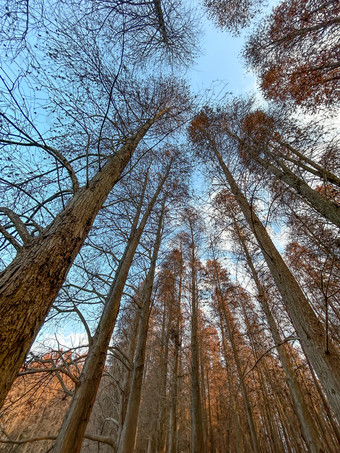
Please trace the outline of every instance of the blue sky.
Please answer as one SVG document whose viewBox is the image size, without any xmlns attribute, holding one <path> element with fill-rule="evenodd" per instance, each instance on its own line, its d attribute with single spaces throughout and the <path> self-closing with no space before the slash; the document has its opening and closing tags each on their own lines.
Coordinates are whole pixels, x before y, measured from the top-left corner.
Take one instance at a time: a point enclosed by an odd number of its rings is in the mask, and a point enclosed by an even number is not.
<svg viewBox="0 0 340 453">
<path fill-rule="evenodd" d="M 202 53 L 193 66 L 188 75 L 191 81 L 193 91 L 198 91 L 211 88 L 211 85 L 217 81 L 227 82 L 226 90 L 231 92 L 236 95 L 253 92 L 255 88 L 255 76 L 248 71 L 245 66 L 240 55 L 243 46 L 245 41 L 245 33 L 239 37 L 233 37 L 231 33 L 218 30 L 211 21 L 204 20 L 203 24 L 205 33 L 201 43 Z M 222 84 L 218 85 L 222 88 Z"/>
</svg>

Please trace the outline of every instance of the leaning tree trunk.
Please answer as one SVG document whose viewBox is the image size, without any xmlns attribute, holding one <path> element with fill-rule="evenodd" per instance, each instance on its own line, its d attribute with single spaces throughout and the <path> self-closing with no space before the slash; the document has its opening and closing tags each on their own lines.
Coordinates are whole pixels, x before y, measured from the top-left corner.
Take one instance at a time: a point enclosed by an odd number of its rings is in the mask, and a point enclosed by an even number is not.
<svg viewBox="0 0 340 453">
<path fill-rule="evenodd" d="M 309 186 L 303 179 L 298 176 L 290 169 L 277 157 L 267 149 L 262 149 L 267 158 L 262 158 L 254 151 L 252 147 L 248 145 L 247 150 L 252 159 L 264 168 L 289 186 L 314 208 L 318 212 L 325 218 L 340 228 L 340 206 L 330 200 Z M 244 142 L 228 128 L 226 128 L 227 134 L 239 143 L 244 145 Z M 274 160 L 278 166 L 274 165 L 270 160 Z"/>
<path fill-rule="evenodd" d="M 139 213 L 137 213 L 127 246 L 121 259 L 114 280 L 107 297 L 104 309 L 86 359 L 74 396 L 68 409 L 54 447 L 53 453 L 79 453 L 95 399 L 105 364 L 107 351 L 114 327 L 117 316 L 124 287 L 133 258 L 148 218 L 169 173 L 171 165 L 170 164 L 165 175 L 160 183 L 143 216 L 138 227 L 134 227 L 138 223 Z M 140 210 L 143 204 L 140 203 Z"/>
<path fill-rule="evenodd" d="M 145 358 L 146 344 L 147 340 L 149 319 L 151 311 L 151 298 L 154 280 L 157 258 L 161 242 L 163 218 L 165 206 L 164 203 L 160 215 L 153 253 L 150 268 L 144 284 L 142 295 L 142 306 L 137 335 L 137 340 L 129 388 L 129 396 L 125 419 L 117 451 L 117 453 L 131 453 L 135 448 L 137 429 L 138 418 L 141 399 L 141 395 Z"/>
<path fill-rule="evenodd" d="M 336 416 L 340 421 L 340 365 L 338 352 L 332 343 L 329 344 L 329 350 L 325 352 L 324 345 L 325 331 L 299 286 L 297 282 L 274 245 L 267 231 L 258 218 L 249 204 L 215 146 L 213 151 L 223 171 L 232 192 L 257 240 L 259 246 L 270 270 L 298 336 L 305 354 L 316 372 Z"/>
<path fill-rule="evenodd" d="M 103 169 L 94 176 L 87 186 L 78 191 L 66 207 L 42 233 L 25 245 L 12 262 L 0 275 L 0 380 L 0 408 L 24 360 L 27 353 L 56 297 L 76 256 L 83 244 L 102 205 L 122 173 L 139 143 L 157 117 L 145 123 L 106 164 Z"/>
<path fill-rule="evenodd" d="M 273 338 L 286 376 L 286 381 L 293 401 L 294 409 L 300 422 L 303 435 L 309 451 L 312 453 L 319 453 L 324 451 L 319 432 L 311 415 L 303 394 L 304 393 L 296 376 L 291 361 L 283 343 L 277 326 L 268 304 L 266 292 L 259 278 L 251 257 L 244 237 L 234 215 L 232 216 L 236 232 L 243 249 L 249 269 L 258 291 L 258 297 L 264 311 Z"/>
<path fill-rule="evenodd" d="M 267 160 L 255 155 L 251 152 L 250 154 L 254 159 L 257 162 L 271 173 L 289 186 L 305 200 L 310 203 L 311 206 L 325 218 L 340 228 L 340 206 L 330 200 L 309 186 L 304 180 L 299 177 L 280 161 L 279 164 L 281 168 L 279 168 Z"/>
</svg>

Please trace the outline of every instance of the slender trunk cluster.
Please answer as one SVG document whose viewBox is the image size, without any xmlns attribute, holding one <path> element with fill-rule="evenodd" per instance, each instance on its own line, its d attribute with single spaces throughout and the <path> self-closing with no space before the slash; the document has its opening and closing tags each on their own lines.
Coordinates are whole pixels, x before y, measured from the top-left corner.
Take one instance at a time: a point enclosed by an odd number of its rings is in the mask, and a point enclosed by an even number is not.
<svg viewBox="0 0 340 453">
<path fill-rule="evenodd" d="M 235 180 L 216 147 L 212 147 L 216 158 L 221 167 L 232 192 L 250 227 L 253 232 L 281 295 L 307 358 L 309 359 L 319 378 L 324 390 L 339 421 L 340 419 L 340 365 L 337 351 L 331 343 L 328 353 L 324 348 L 325 331 L 295 279 L 272 242 L 271 238 L 238 186 Z"/>
<path fill-rule="evenodd" d="M 133 223 L 129 239 L 115 275 L 114 281 L 107 297 L 104 309 L 95 334 L 90 345 L 88 355 L 83 368 L 75 393 L 60 430 L 54 449 L 54 453 L 68 452 L 72 451 L 75 453 L 80 450 L 88 421 L 90 417 L 100 381 L 105 364 L 106 354 L 113 331 L 118 313 L 120 302 L 125 284 L 134 255 L 145 227 L 147 221 L 156 201 L 169 174 L 171 166 L 170 164 L 139 223 L 138 224 L 141 213 L 143 201 L 142 197 Z"/>
</svg>

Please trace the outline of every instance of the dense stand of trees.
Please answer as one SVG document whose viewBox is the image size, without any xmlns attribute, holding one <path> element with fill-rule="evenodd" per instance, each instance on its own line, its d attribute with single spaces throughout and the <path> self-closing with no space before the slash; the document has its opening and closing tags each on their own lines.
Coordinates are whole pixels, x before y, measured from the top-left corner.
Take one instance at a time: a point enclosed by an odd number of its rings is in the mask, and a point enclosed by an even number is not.
<svg viewBox="0 0 340 453">
<path fill-rule="evenodd" d="M 338 452 L 340 447 L 340 270 L 339 249 L 340 207 L 339 144 L 326 108 L 335 110 L 339 102 L 338 1 L 283 0 L 251 35 L 243 53 L 247 62 L 258 74 L 262 90 L 272 105 L 259 107 L 254 99 L 237 98 L 217 103 L 198 103 L 174 70 L 190 64 L 197 52 L 198 20 L 191 9 L 178 0 L 126 1 L 39 0 L 34 3 L 4 1 L 0 38 L 4 57 L 1 66 L 0 156 L 3 172 L 0 179 L 1 278 L 0 282 L 0 451 L 41 452 L 195 453 L 222 452 Z M 262 1 L 202 1 L 202 6 L 217 25 L 237 33 L 257 17 Z M 80 346 L 66 347 L 48 336 L 60 326 L 80 330 L 85 339 Z M 190 185 L 197 165 L 210 186 L 204 202 L 196 201 Z M 291 114 L 294 107 L 325 114 L 318 122 Z M 285 237 L 282 243 L 277 241 L 278 232 Z"/>
</svg>

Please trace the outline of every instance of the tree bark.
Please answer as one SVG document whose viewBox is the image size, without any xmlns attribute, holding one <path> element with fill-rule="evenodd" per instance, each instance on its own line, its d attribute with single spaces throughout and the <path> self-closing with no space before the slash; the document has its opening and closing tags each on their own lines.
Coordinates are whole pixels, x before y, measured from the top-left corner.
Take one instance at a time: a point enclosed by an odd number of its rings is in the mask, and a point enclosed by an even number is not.
<svg viewBox="0 0 340 453">
<path fill-rule="evenodd" d="M 125 168 L 140 141 L 145 135 L 157 117 L 152 120 L 148 121 L 131 137 L 127 141 L 115 155 L 111 157 L 101 171 L 94 176 L 87 186 L 79 190 L 66 207 L 43 232 L 40 236 L 32 240 L 22 248 L 10 265 L 0 274 L 0 370 L 0 408 L 25 358 L 59 291 L 75 258 L 83 244 L 101 207 Z"/>
<path fill-rule="evenodd" d="M 181 342 L 181 335 L 180 331 L 181 327 L 181 306 L 182 290 L 183 266 L 181 265 L 179 276 L 178 293 L 178 297 L 176 319 L 176 330 L 174 338 L 174 352 L 172 378 L 171 386 L 169 423 L 169 427 L 168 446 L 167 453 L 176 453 L 176 443 L 177 421 L 177 409 L 178 387 L 178 379 L 179 357 Z"/>
</svg>

